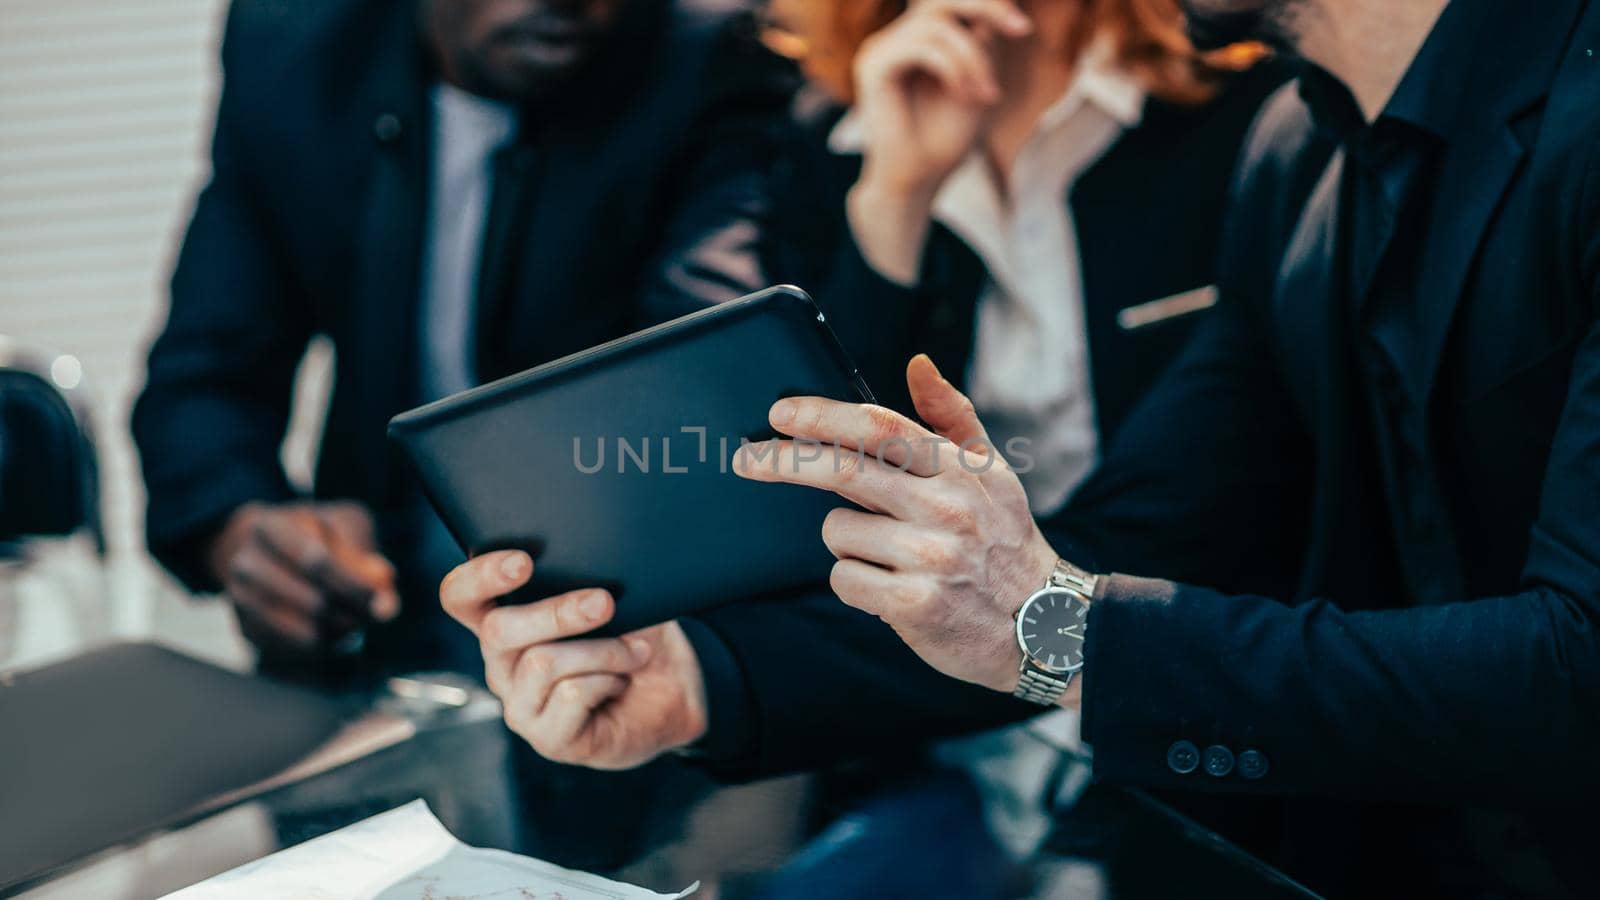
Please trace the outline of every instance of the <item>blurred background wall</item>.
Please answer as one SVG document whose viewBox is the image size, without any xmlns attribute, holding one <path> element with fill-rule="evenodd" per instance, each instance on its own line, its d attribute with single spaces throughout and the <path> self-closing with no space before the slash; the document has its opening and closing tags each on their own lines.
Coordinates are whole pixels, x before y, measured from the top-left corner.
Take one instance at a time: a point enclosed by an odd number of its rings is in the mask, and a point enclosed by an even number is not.
<svg viewBox="0 0 1600 900">
<path fill-rule="evenodd" d="M 217 605 L 181 599 L 142 552 L 143 495 L 128 432 L 129 408 L 142 380 L 144 349 L 164 318 L 167 276 L 194 195 L 207 175 L 206 153 L 219 78 L 216 49 L 226 5 L 225 0 L 0 0 L 0 334 L 77 356 L 92 394 L 102 473 L 103 502 L 111 554 L 105 613 L 109 630 L 118 637 L 157 635 L 212 656 L 236 660 L 242 653 Z M 304 477 L 314 428 L 301 427 L 287 448 L 293 474 Z M 316 395 L 326 368 L 325 353 L 312 360 L 305 375 L 309 395 Z M 311 425 L 317 417 L 315 401 L 306 404 L 297 420 Z"/>
</svg>

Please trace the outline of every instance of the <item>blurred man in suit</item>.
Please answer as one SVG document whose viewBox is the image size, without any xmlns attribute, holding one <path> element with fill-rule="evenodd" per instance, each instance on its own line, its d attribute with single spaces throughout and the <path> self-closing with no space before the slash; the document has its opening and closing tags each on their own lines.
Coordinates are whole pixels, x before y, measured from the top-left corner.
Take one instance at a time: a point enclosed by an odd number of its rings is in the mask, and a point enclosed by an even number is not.
<svg viewBox="0 0 1600 900">
<path fill-rule="evenodd" d="M 1046 533 L 1035 524 L 1021 480 L 992 454 L 967 455 L 959 447 L 993 448 L 969 401 L 922 357 L 906 373 L 921 424 L 882 409 L 795 397 L 771 408 L 772 427 L 795 438 L 848 448 L 844 460 L 788 442 L 740 474 L 832 490 L 862 506 L 832 515 L 821 536 L 840 559 L 831 582 L 843 605 L 733 604 L 700 616 L 722 648 L 668 643 L 656 634 L 587 643 L 613 666 L 587 664 L 562 645 L 571 688 L 526 665 L 504 687 L 526 736 L 571 760 L 603 765 L 645 759 L 670 746 L 699 749 L 741 775 L 787 768 L 1060 707 L 1079 709 L 1098 780 L 1146 788 L 1282 798 L 1282 822 L 1262 849 L 1315 889 L 1340 896 L 1595 896 L 1600 875 L 1589 835 L 1600 776 L 1591 752 L 1600 730 L 1600 134 L 1600 1 L 1550 0 L 1535 10 L 1497 0 L 1189 0 L 1193 22 L 1212 40 L 1264 36 L 1310 63 L 1304 77 L 1269 100 L 1247 143 L 1224 236 L 1218 308 Z M 492 598 L 526 581 L 530 560 L 510 551 L 469 562 L 446 580 L 445 601 L 470 626 L 496 616 L 494 652 L 514 662 L 609 617 L 611 597 L 590 590 L 523 607 L 494 608 Z M 743 695 L 697 678 L 696 658 L 733 653 Z M 529 711 L 528 692 L 560 701 Z M 629 696 L 651 690 L 648 716 Z"/>
<path fill-rule="evenodd" d="M 133 415 L 149 496 L 147 537 L 153 553 L 193 590 L 225 590 L 266 663 L 306 672 L 337 648 L 352 656 L 372 629 L 367 654 L 402 668 L 452 663 L 430 595 L 457 550 L 396 469 L 385 446 L 385 421 L 402 410 L 760 287 L 754 249 L 763 209 L 769 150 L 786 112 L 791 75 L 757 43 L 753 17 L 739 0 L 292 0 L 236 0 L 223 39 L 224 85 L 215 130 L 212 179 L 200 196 L 173 275 L 171 316 L 149 355 L 149 381 Z M 311 499 L 295 494 L 278 463 L 296 366 L 313 335 L 330 336 L 337 352 L 335 387 Z"/>
</svg>

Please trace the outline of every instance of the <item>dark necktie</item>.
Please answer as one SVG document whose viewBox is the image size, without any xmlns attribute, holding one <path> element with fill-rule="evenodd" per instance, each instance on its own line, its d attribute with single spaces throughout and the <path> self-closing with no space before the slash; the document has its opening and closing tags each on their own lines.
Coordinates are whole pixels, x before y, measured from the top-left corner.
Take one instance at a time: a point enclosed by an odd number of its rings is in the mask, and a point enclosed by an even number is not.
<svg viewBox="0 0 1600 900">
<path fill-rule="evenodd" d="M 518 295 L 524 244 L 531 214 L 533 177 L 536 160 L 533 146 L 520 140 L 498 150 L 491 160 L 490 196 L 479 260 L 476 296 L 476 369 L 480 383 L 490 381 L 518 370 L 508 325 L 511 311 Z"/>
</svg>

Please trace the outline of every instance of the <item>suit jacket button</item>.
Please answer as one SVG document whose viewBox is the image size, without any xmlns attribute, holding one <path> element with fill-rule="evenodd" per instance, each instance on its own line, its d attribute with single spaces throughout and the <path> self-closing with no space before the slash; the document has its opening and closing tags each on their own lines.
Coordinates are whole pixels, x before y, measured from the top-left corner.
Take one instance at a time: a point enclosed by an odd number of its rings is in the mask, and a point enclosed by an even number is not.
<svg viewBox="0 0 1600 900">
<path fill-rule="evenodd" d="M 1171 745 L 1167 753 L 1167 764 L 1172 771 L 1181 775 L 1186 775 L 1195 771 L 1199 764 L 1200 758 L 1199 750 L 1195 744 L 1186 740 L 1180 740 Z"/>
<path fill-rule="evenodd" d="M 1237 764 L 1238 772 L 1241 778 L 1249 780 L 1258 780 L 1264 777 L 1269 769 L 1269 763 L 1265 754 L 1255 749 L 1247 749 L 1238 755 Z"/>
<path fill-rule="evenodd" d="M 373 135 L 380 143 L 390 143 L 396 140 L 401 136 L 403 129 L 401 119 L 393 113 L 385 113 L 378 115 L 373 123 Z"/>
<path fill-rule="evenodd" d="M 1206 748 L 1204 755 L 1204 764 L 1206 772 L 1213 777 L 1222 778 L 1233 772 L 1235 764 L 1235 757 L 1230 749 L 1221 745 L 1213 745 Z"/>
</svg>

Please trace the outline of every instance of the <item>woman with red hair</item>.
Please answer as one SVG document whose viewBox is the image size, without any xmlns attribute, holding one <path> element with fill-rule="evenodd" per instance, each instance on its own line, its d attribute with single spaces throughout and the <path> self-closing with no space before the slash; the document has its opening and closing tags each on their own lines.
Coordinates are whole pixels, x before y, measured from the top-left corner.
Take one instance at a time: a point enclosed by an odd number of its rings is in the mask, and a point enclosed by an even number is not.
<svg viewBox="0 0 1600 900">
<path fill-rule="evenodd" d="M 817 88 L 803 112 L 813 137 L 793 154 L 766 255 L 772 275 L 810 288 L 881 402 L 910 413 L 903 367 L 913 354 L 926 351 L 974 402 L 998 448 L 1020 473 L 1037 518 L 1058 512 L 1128 413 L 1180 350 L 1215 298 L 1212 271 L 1231 173 L 1255 108 L 1284 75 L 1247 45 L 1202 55 L 1186 39 L 1175 0 L 798 0 L 773 9 Z M 1071 798 L 1087 772 L 1064 763 L 1060 747 L 1078 749 L 1076 715 L 1058 711 L 1031 723 L 938 749 L 945 766 L 866 802 L 812 848 L 767 896 L 883 896 L 886 885 L 906 895 L 1003 897 L 995 840 L 1014 858 L 1027 857 L 1047 835 L 1051 807 Z M 905 747 L 885 747 L 895 753 L 894 773 L 905 775 Z M 829 615 L 859 615 L 841 604 Z"/>
<path fill-rule="evenodd" d="M 1209 289 L 1229 180 L 1246 127 L 1267 91 L 1282 80 L 1278 66 L 1252 66 L 1262 52 L 1248 45 L 1202 55 L 1185 40 L 1177 0 L 878 0 L 799 0 L 776 8 L 821 96 L 805 115 L 814 134 L 795 152 L 766 255 L 772 275 L 811 288 L 886 405 L 906 408 L 903 367 L 913 354 L 926 351 L 976 402 L 1002 443 L 1013 438 L 1036 511 L 1044 516 L 1060 507 L 1134 404 L 1168 365 L 1216 295 Z"/>
</svg>

